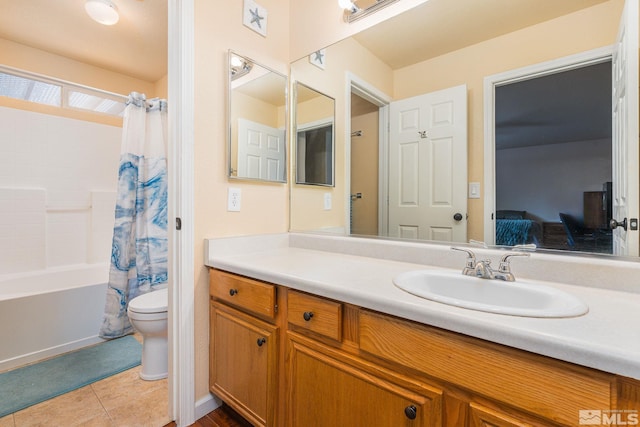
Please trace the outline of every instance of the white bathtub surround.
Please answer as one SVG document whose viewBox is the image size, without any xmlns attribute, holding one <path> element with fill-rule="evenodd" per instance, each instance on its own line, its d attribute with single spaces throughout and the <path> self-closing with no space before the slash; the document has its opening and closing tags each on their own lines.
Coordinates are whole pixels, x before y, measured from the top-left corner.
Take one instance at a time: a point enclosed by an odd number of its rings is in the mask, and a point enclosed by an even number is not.
<svg viewBox="0 0 640 427">
<path fill-rule="evenodd" d="M 106 252 L 93 249 L 103 244 L 104 222 L 93 222 L 94 218 L 110 215 L 110 222 L 105 228 L 111 233 L 113 226 L 113 204 L 94 202 L 93 192 L 115 192 L 117 175 L 113 169 L 117 168 L 122 128 L 113 126 L 5 107 L 0 107 L 0 275 L 39 270 L 52 267 L 82 263 L 108 262 L 110 241 Z"/>
<path fill-rule="evenodd" d="M 414 270 L 432 268 L 463 269 L 466 254 L 450 251 L 450 245 L 419 242 L 402 242 L 380 239 L 291 233 L 285 234 L 214 239 L 205 240 L 205 264 L 229 271 L 350 303 L 400 317 L 612 373 L 640 379 L 640 262 L 533 253 L 530 258 L 512 258 L 512 270 L 516 277 L 547 281 L 548 285 L 572 294 L 590 306 L 585 316 L 560 319 L 525 318 L 480 312 L 437 303 L 408 294 L 393 285 L 392 280 L 398 274 Z M 490 258 L 496 266 L 504 250 L 476 249 L 479 258 Z"/>
<path fill-rule="evenodd" d="M 103 341 L 97 336 L 102 319 L 102 311 L 104 307 L 108 274 L 108 263 L 59 267 L 28 273 L 5 275 L 0 276 L 0 343 L 0 372 Z"/>
<path fill-rule="evenodd" d="M 42 269 L 46 267 L 46 191 L 42 188 L 10 188 L 2 187 L 0 191 L 0 274 Z"/>
</svg>

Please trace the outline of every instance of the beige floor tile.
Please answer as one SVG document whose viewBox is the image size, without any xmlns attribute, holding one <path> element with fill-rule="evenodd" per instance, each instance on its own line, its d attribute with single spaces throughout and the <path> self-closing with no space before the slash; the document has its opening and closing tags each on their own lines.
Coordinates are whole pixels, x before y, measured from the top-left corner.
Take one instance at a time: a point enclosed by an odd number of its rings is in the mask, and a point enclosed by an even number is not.
<svg viewBox="0 0 640 427">
<path fill-rule="evenodd" d="M 14 419 L 13 414 L 11 414 L 4 417 L 0 418 L 0 427 L 15 427 Z"/>
<path fill-rule="evenodd" d="M 161 427 L 171 421 L 168 415 L 168 391 L 165 386 L 148 392 L 134 400 L 131 400 L 121 405 L 108 410 L 108 414 L 114 422 L 114 426 L 119 427 Z"/>
<path fill-rule="evenodd" d="M 14 413 L 15 427 L 48 426 L 57 425 L 67 427 L 85 425 L 88 423 L 95 426 L 107 426 L 111 425 L 108 415 L 90 386 L 87 386 Z"/>
<path fill-rule="evenodd" d="M 144 381 L 139 378 L 140 366 L 134 368 L 92 384 L 91 386 L 101 403 L 107 411 L 113 408 L 139 400 L 148 393 L 160 390 L 168 391 L 168 383 L 167 379 L 152 381 Z M 168 402 L 168 397 L 163 402 Z"/>
</svg>

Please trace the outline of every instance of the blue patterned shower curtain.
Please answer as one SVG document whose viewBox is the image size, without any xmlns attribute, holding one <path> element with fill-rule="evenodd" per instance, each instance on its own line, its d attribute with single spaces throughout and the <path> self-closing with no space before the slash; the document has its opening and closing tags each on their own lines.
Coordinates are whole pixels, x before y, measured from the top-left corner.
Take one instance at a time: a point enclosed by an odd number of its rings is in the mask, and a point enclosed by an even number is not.
<svg viewBox="0 0 640 427">
<path fill-rule="evenodd" d="M 123 138 L 121 148 L 111 261 L 104 318 L 100 331 L 101 338 L 116 338 L 133 332 L 127 313 L 128 302 L 139 295 L 166 286 L 168 261 L 167 214 L 166 109 L 166 101 L 158 99 L 146 100 L 144 94 L 130 93 L 124 113 Z"/>
</svg>

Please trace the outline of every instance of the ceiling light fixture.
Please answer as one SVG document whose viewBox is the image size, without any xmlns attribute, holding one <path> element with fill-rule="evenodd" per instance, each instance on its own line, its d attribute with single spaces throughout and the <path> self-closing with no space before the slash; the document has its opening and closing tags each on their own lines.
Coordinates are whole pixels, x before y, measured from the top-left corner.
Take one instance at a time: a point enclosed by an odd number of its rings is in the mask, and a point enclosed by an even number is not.
<svg viewBox="0 0 640 427">
<path fill-rule="evenodd" d="M 338 0 L 338 3 L 340 7 L 349 13 L 354 13 L 358 11 L 360 9 L 350 0 Z"/>
<path fill-rule="evenodd" d="M 253 67 L 253 64 L 249 60 L 233 55 L 232 55 L 230 59 L 230 65 L 231 81 L 235 80 L 249 73 Z"/>
<path fill-rule="evenodd" d="M 344 21 L 350 23 L 367 16 L 385 7 L 398 1 L 399 0 L 377 0 L 372 4 L 363 8 L 356 5 L 353 1 L 358 1 L 356 0 L 337 0 L 341 8 L 344 9 Z"/>
<path fill-rule="evenodd" d="M 116 5 L 110 0 L 86 0 L 85 5 L 85 10 L 90 17 L 96 21 L 104 25 L 113 25 L 117 23 L 119 19 L 119 16 Z"/>
</svg>

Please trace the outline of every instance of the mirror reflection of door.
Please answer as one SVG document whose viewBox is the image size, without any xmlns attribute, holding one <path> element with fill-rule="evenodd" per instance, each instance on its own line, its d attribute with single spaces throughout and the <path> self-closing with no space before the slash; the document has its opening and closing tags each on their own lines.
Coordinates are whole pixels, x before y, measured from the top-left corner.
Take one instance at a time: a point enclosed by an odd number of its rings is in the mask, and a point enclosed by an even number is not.
<svg viewBox="0 0 640 427">
<path fill-rule="evenodd" d="M 496 130 L 495 151 L 496 193 L 496 245 L 534 244 L 542 248 L 603 253 L 612 253 L 612 236 L 607 224 L 611 216 L 612 149 L 611 105 L 611 60 L 499 86 L 495 92 Z"/>
<path fill-rule="evenodd" d="M 390 108 L 389 163 L 389 235 L 394 237 L 452 242 L 467 242 L 467 90 L 466 85 L 454 87 L 392 102 Z"/>
<path fill-rule="evenodd" d="M 237 175 L 241 177 L 271 181 L 278 181 L 285 173 L 285 130 L 271 127 L 241 118 L 237 118 L 238 134 Z"/>
<path fill-rule="evenodd" d="M 619 25 L 613 58 L 613 149 L 613 173 L 614 179 L 611 229 L 613 227 L 613 253 L 617 255 L 639 256 L 640 252 L 640 238 L 638 228 L 638 218 L 640 214 L 640 196 L 638 187 L 639 161 L 638 118 L 639 88 L 639 75 L 638 64 L 639 60 L 638 21 L 639 6 L 637 1 L 627 0 L 625 4 Z M 619 222 L 627 226 L 618 226 Z"/>
<path fill-rule="evenodd" d="M 379 173 L 378 169 L 379 159 L 379 107 L 353 93 L 351 99 L 351 154 L 350 181 L 351 185 L 350 198 L 350 226 L 351 234 L 366 235 L 378 235 L 378 179 Z"/>
</svg>

